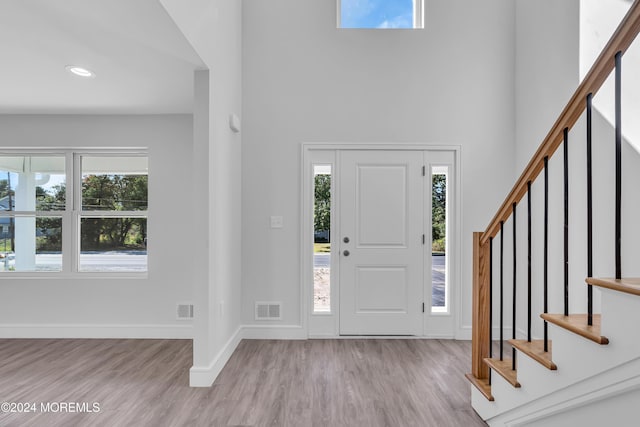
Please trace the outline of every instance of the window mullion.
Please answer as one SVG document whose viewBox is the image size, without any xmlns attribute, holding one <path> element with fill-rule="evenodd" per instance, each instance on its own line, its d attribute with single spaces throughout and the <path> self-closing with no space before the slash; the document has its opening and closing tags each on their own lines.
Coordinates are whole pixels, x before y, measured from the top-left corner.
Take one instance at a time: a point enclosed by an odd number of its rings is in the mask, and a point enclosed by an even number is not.
<svg viewBox="0 0 640 427">
<path fill-rule="evenodd" d="M 74 250 L 73 239 L 74 235 L 73 230 L 73 217 L 72 212 L 66 210 L 62 218 L 62 227 L 63 231 L 62 242 L 62 271 L 65 273 L 69 273 L 74 271 L 73 267 L 74 263 Z M 71 230 L 71 232 L 65 231 L 66 230 Z"/>
<path fill-rule="evenodd" d="M 72 153 L 72 158 L 70 163 L 72 166 L 71 175 L 72 189 L 73 191 L 71 199 L 72 201 L 71 214 L 69 218 L 70 226 L 70 235 L 71 239 L 70 246 L 70 271 L 74 273 L 79 271 L 80 247 L 80 215 L 82 207 L 82 188 L 81 165 L 81 156 L 77 153 Z"/>
<path fill-rule="evenodd" d="M 72 169 L 72 175 L 71 180 L 73 184 L 73 198 L 73 204 L 72 208 L 73 212 L 82 210 L 82 186 L 81 159 L 81 155 L 76 153 L 73 154 Z"/>
</svg>

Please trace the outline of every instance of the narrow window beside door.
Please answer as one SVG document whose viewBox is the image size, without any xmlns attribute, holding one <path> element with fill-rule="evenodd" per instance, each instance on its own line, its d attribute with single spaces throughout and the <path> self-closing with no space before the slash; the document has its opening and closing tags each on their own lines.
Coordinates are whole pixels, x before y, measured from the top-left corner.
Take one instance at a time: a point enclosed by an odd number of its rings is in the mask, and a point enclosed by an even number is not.
<svg viewBox="0 0 640 427">
<path fill-rule="evenodd" d="M 331 313 L 330 288 L 331 242 L 331 232 L 330 228 L 331 220 L 331 165 L 314 165 L 314 249 L 313 253 L 314 277 L 314 313 Z"/>
<path fill-rule="evenodd" d="M 447 253 L 448 244 L 447 240 L 448 234 L 448 217 L 447 188 L 448 166 L 433 166 L 432 169 L 432 312 L 447 312 L 448 303 L 448 282 L 447 274 L 448 270 Z"/>
</svg>

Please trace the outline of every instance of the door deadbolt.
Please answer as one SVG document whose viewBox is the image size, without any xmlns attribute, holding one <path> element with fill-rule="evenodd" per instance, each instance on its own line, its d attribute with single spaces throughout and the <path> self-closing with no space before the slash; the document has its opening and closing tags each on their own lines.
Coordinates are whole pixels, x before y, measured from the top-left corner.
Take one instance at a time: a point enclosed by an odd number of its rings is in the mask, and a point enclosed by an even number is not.
<svg viewBox="0 0 640 427">
<path fill-rule="evenodd" d="M 343 240 L 344 243 L 349 243 L 350 241 L 349 237 L 344 237 Z"/>
</svg>

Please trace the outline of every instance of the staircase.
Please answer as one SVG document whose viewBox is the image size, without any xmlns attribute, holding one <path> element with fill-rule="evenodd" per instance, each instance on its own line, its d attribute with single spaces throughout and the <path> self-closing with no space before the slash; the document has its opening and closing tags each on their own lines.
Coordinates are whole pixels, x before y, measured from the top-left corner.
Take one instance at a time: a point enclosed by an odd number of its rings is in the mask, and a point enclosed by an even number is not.
<svg viewBox="0 0 640 427">
<path fill-rule="evenodd" d="M 538 425 L 542 426 L 595 425 L 640 426 L 640 328 L 640 278 L 627 278 L 622 275 L 623 205 L 623 173 L 623 143 L 620 120 L 622 57 L 640 31 L 640 0 L 636 0 L 601 54 L 574 94 L 485 231 L 474 233 L 474 255 L 472 372 L 466 376 L 472 383 L 472 404 L 477 413 L 492 426 Z M 615 153 L 615 183 L 611 191 L 616 200 L 610 212 L 615 222 L 608 233 L 613 243 L 613 278 L 594 278 L 594 227 L 601 231 L 602 225 L 593 219 L 594 194 L 593 171 L 599 158 L 594 161 L 593 118 L 592 99 L 612 72 L 616 82 L 615 96 L 616 110 L 614 140 L 608 144 Z M 586 138 L 586 173 L 579 188 L 586 188 L 586 221 L 570 221 L 569 133 L 576 124 L 583 121 Z M 550 167 L 562 168 L 562 183 L 551 183 L 563 189 L 562 226 L 564 243 L 561 251 L 551 246 L 550 231 L 557 234 L 558 228 L 550 230 L 550 212 L 557 207 L 550 204 Z M 585 235 L 586 283 L 578 289 L 569 280 L 569 232 Z M 533 234 L 532 219 L 541 209 L 532 212 L 532 185 L 543 194 L 542 218 L 535 219 L 544 223 L 543 233 Z M 550 255 L 554 252 L 562 252 L 562 277 L 552 276 Z M 532 241 L 542 244 L 543 261 L 532 263 Z M 535 293 L 543 294 L 542 311 L 536 311 Z M 533 267 L 542 267 L 534 282 Z M 549 306 L 561 307 L 560 312 L 549 312 Z M 574 306 L 585 307 L 584 311 L 572 312 Z M 640 192 L 624 196 L 640 199 Z M 574 299 L 584 297 L 584 303 L 576 304 Z M 561 146 L 562 154 L 551 160 Z M 522 208 L 526 209 L 526 220 L 524 226 Z M 510 329 L 510 338 L 505 337 L 505 329 Z M 526 231 L 526 245 L 520 240 Z M 526 325 L 516 323 L 526 317 Z M 505 328 L 505 317 L 512 322 Z M 564 301 L 554 300 L 559 293 Z"/>
<path fill-rule="evenodd" d="M 623 292 L 602 288 L 602 324 L 599 330 L 585 333 L 589 338 L 572 330 L 576 323 L 571 323 L 570 329 L 555 323 L 550 329 L 550 341 L 555 345 L 540 359 L 540 348 L 531 351 L 524 346 L 515 345 L 518 353 L 516 370 L 511 370 L 511 359 L 505 370 L 491 368 L 494 373 L 489 391 L 490 401 L 477 387 L 472 390 L 472 405 L 482 418 L 494 425 L 554 425 L 554 417 L 571 415 L 571 422 L 557 421 L 558 425 L 570 426 L 575 425 L 592 426 L 609 424 L 615 426 L 637 425 L 637 409 L 640 399 L 614 411 L 597 407 L 605 404 L 610 405 L 612 400 L 621 395 L 629 397 L 640 394 L 640 331 L 629 331 L 629 326 L 640 320 L 640 301 Z M 515 379 L 520 386 L 516 388 L 511 379 L 505 379 L 503 375 Z M 603 336 L 607 337 L 599 343 L 594 341 Z M 584 322 L 579 322 L 578 327 L 584 327 Z"/>
</svg>

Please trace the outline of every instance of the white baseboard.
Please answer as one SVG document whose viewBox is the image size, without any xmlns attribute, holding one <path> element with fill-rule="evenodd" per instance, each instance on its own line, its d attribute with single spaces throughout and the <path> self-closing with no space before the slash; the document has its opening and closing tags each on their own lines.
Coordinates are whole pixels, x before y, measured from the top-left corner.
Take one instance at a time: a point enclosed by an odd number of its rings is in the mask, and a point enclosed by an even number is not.
<svg viewBox="0 0 640 427">
<path fill-rule="evenodd" d="M 452 340 L 457 339 L 454 335 L 448 334 L 428 334 L 420 337 L 416 337 L 416 338 L 429 339 L 431 339 Z"/>
<path fill-rule="evenodd" d="M 214 358 L 208 366 L 203 367 L 193 366 L 190 370 L 190 387 L 210 387 L 213 383 L 243 338 L 243 327 L 240 326 Z"/>
<path fill-rule="evenodd" d="M 468 341 L 472 339 L 472 327 L 470 326 L 460 326 L 455 336 L 456 341 L 457 340 L 463 340 Z"/>
<path fill-rule="evenodd" d="M 379 336 L 371 335 L 340 335 L 318 334 L 309 335 L 308 339 L 334 339 L 338 340 L 349 339 L 369 339 L 392 340 L 416 340 L 420 339 L 424 340 L 441 339 L 454 339 L 453 335 L 435 335 L 413 336 L 393 336 L 383 335 Z"/>
<path fill-rule="evenodd" d="M 307 332 L 301 325 L 245 325 L 242 327 L 243 331 L 243 339 L 264 339 L 287 340 L 303 340 L 308 338 Z"/>
<path fill-rule="evenodd" d="M 192 324 L 178 325 L 110 325 L 88 324 L 81 325 L 77 324 L 0 324 L 0 338 L 49 339 L 84 339 L 88 338 L 103 339 L 193 339 L 194 331 Z"/>
</svg>

